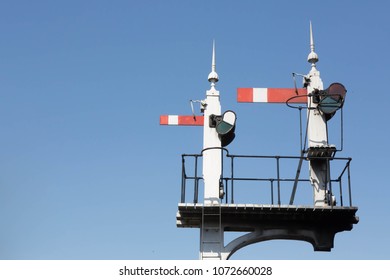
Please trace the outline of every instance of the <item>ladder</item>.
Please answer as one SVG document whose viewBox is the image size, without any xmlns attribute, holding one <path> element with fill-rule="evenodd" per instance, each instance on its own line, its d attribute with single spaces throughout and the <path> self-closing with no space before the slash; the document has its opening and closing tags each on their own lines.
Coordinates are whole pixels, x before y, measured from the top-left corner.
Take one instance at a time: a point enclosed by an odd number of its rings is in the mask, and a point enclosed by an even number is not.
<svg viewBox="0 0 390 280">
<path fill-rule="evenodd" d="M 223 241 L 223 233 L 221 216 L 221 203 L 218 203 L 218 205 L 213 205 L 207 206 L 203 205 L 202 210 L 201 238 L 200 251 L 200 259 L 205 260 L 209 259 L 220 260 L 222 259 Z"/>
</svg>

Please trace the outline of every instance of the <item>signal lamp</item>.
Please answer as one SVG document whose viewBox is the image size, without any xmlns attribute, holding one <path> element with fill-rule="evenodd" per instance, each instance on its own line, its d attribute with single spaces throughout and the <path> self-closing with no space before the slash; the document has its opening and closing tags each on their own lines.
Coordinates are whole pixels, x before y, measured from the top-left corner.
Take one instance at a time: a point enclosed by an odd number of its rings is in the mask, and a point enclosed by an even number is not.
<svg viewBox="0 0 390 280">
<path fill-rule="evenodd" d="M 326 90 L 322 90 L 314 92 L 314 102 L 318 104 L 318 109 L 324 114 L 327 121 L 332 118 L 335 113 L 343 106 L 347 90 L 345 88 L 341 83 L 332 83 Z"/>
<path fill-rule="evenodd" d="M 223 116 L 210 115 L 210 123 L 209 121 L 210 127 L 215 127 L 220 139 L 222 147 L 224 147 L 228 145 L 233 141 L 235 137 L 235 132 L 234 134 L 236 122 L 236 115 L 233 111 L 229 110 L 222 115 Z"/>
</svg>

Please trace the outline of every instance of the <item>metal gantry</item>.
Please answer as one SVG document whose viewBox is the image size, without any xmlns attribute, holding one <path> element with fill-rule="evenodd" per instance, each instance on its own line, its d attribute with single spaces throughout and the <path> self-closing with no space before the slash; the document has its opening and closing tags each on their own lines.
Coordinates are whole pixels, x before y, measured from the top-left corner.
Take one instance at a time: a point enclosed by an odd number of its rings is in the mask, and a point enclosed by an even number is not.
<svg viewBox="0 0 390 280">
<path fill-rule="evenodd" d="M 307 119 L 304 146 L 301 139 L 301 152 L 299 156 L 276 156 L 236 155 L 230 154 L 226 146 L 234 139 L 235 113 L 229 110 L 221 114 L 220 93 L 216 88 L 219 77 L 216 71 L 215 43 L 213 43 L 211 72 L 208 77 L 210 89 L 206 91 L 206 99 L 200 100 L 202 116 L 165 115 L 160 117 L 160 125 L 188 125 L 203 126 L 203 150 L 197 154 L 182 154 L 181 202 L 178 204 L 177 227 L 192 227 L 200 229 L 200 259 L 227 259 L 240 248 L 258 242 L 275 239 L 303 240 L 311 243 L 315 251 L 330 251 L 333 246 L 334 237 L 337 232 L 349 230 L 359 221 L 356 215 L 357 207 L 353 206 L 350 173 L 351 158 L 336 157 L 337 147 L 328 143 L 327 121 L 343 106 L 346 91 L 343 85 L 335 83 L 325 90 L 317 68 L 318 56 L 315 52 L 312 26 L 310 22 L 310 53 L 307 60 L 311 65 L 311 70 L 304 78 L 304 88 L 279 89 L 263 88 L 238 88 L 237 93 L 237 102 L 246 102 L 284 103 L 294 108 L 295 104 L 305 104 L 298 107 L 300 112 L 304 106 L 307 110 Z M 237 160 L 256 159 L 259 166 L 269 166 L 271 160 L 274 167 L 270 174 L 255 174 L 251 176 L 241 176 L 236 173 Z M 259 188 L 268 190 L 268 195 L 250 196 L 252 201 L 238 201 L 236 193 L 241 191 L 240 184 L 246 182 L 255 182 Z M 297 168 L 296 174 L 292 176 L 285 176 L 279 167 L 286 161 L 293 161 Z M 235 239 L 228 244 L 224 244 L 224 236 L 227 231 L 244 232 L 242 236 Z M 302 198 L 301 190 L 306 188 L 300 185 L 310 185 L 312 190 L 312 199 L 297 204 Z M 301 170 L 306 164 L 309 171 L 309 178 L 302 179 Z M 192 160 L 191 168 L 188 167 L 188 160 Z M 203 192 L 203 200 L 198 196 Z M 338 167 L 331 170 L 330 165 Z"/>
</svg>

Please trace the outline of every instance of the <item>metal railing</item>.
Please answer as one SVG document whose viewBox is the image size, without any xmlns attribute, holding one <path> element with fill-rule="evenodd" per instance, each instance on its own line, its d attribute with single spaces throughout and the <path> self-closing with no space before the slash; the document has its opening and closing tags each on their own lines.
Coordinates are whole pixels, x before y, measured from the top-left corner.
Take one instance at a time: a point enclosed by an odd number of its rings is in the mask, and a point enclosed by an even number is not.
<svg viewBox="0 0 390 280">
<path fill-rule="evenodd" d="M 210 148 L 221 150 L 222 165 L 220 182 L 223 187 L 225 203 L 237 203 L 236 198 L 236 192 L 245 191 L 242 187 L 244 182 L 253 182 L 258 183 L 258 188 L 268 189 L 268 198 L 264 196 L 256 197 L 254 203 L 263 204 L 279 205 L 294 204 L 297 187 L 299 184 L 299 190 L 305 192 L 299 196 L 312 199 L 313 191 L 309 179 L 304 179 L 300 178 L 301 168 L 302 162 L 308 164 L 309 160 L 307 156 L 270 156 L 246 155 L 235 155 L 229 154 L 228 150 L 224 148 Z M 310 160 L 317 159 L 326 160 L 328 168 L 326 182 L 326 192 L 328 204 L 331 206 L 352 206 L 352 199 L 350 165 L 352 158 L 334 157 L 323 157 L 319 158 L 311 157 Z M 182 154 L 181 201 L 183 204 L 191 198 L 193 203 L 198 203 L 200 190 L 200 182 L 203 181 L 201 166 L 201 159 L 204 151 L 199 154 Z M 249 165 L 252 176 L 244 175 L 239 175 L 240 171 L 247 169 Z M 249 164 L 238 164 L 239 159 L 241 161 L 250 160 L 256 162 Z M 188 195 L 188 189 L 192 187 L 193 191 L 193 196 Z M 285 165 L 290 161 L 295 161 L 296 165 Z M 289 196 L 282 195 L 282 191 L 285 195 L 291 189 Z M 345 204 L 345 193 L 347 193 L 347 203 Z M 186 172 L 190 165 L 191 173 Z M 297 171 L 293 168 L 298 165 Z M 262 172 L 265 168 L 269 170 Z M 249 194 L 252 199 L 255 197 Z M 334 187 L 337 183 L 338 187 Z M 337 203 L 333 203 L 336 199 Z"/>
</svg>

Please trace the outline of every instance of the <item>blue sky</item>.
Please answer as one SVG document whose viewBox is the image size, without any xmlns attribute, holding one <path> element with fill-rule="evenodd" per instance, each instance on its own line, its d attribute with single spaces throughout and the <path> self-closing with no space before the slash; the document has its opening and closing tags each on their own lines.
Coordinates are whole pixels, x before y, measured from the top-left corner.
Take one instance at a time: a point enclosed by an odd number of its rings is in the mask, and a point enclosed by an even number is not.
<svg viewBox="0 0 390 280">
<path fill-rule="evenodd" d="M 306 60 L 309 53 L 309 21 L 313 22 L 316 50 L 320 60 L 317 65 L 326 88 L 333 82 L 342 82 L 348 90 L 344 111 L 344 149 L 340 156 L 352 157 L 352 184 L 354 204 L 359 207 L 360 221 L 351 232 L 336 234 L 335 247 L 331 253 L 314 252 L 310 244 L 296 241 L 271 241 L 249 246 L 236 253 L 232 259 L 390 259 L 390 223 L 388 218 L 390 190 L 387 179 L 389 150 L 388 79 L 390 33 L 389 4 L 385 1 L 100 1 L 0 1 L 0 259 L 198 259 L 199 229 L 176 229 L 175 217 L 180 196 L 181 153 L 199 153 L 202 147 L 202 130 L 198 127 L 168 127 L 159 125 L 159 115 L 164 114 L 191 114 L 189 99 L 203 99 L 210 86 L 206 78 L 210 72 L 212 40 L 216 40 L 218 83 L 223 110 L 233 109 L 238 115 L 236 138 L 229 148 L 233 154 L 281 155 L 299 155 L 299 137 L 297 113 L 284 105 L 238 104 L 235 99 L 237 87 L 293 87 L 292 72 L 307 74 L 311 68 Z"/>
</svg>

